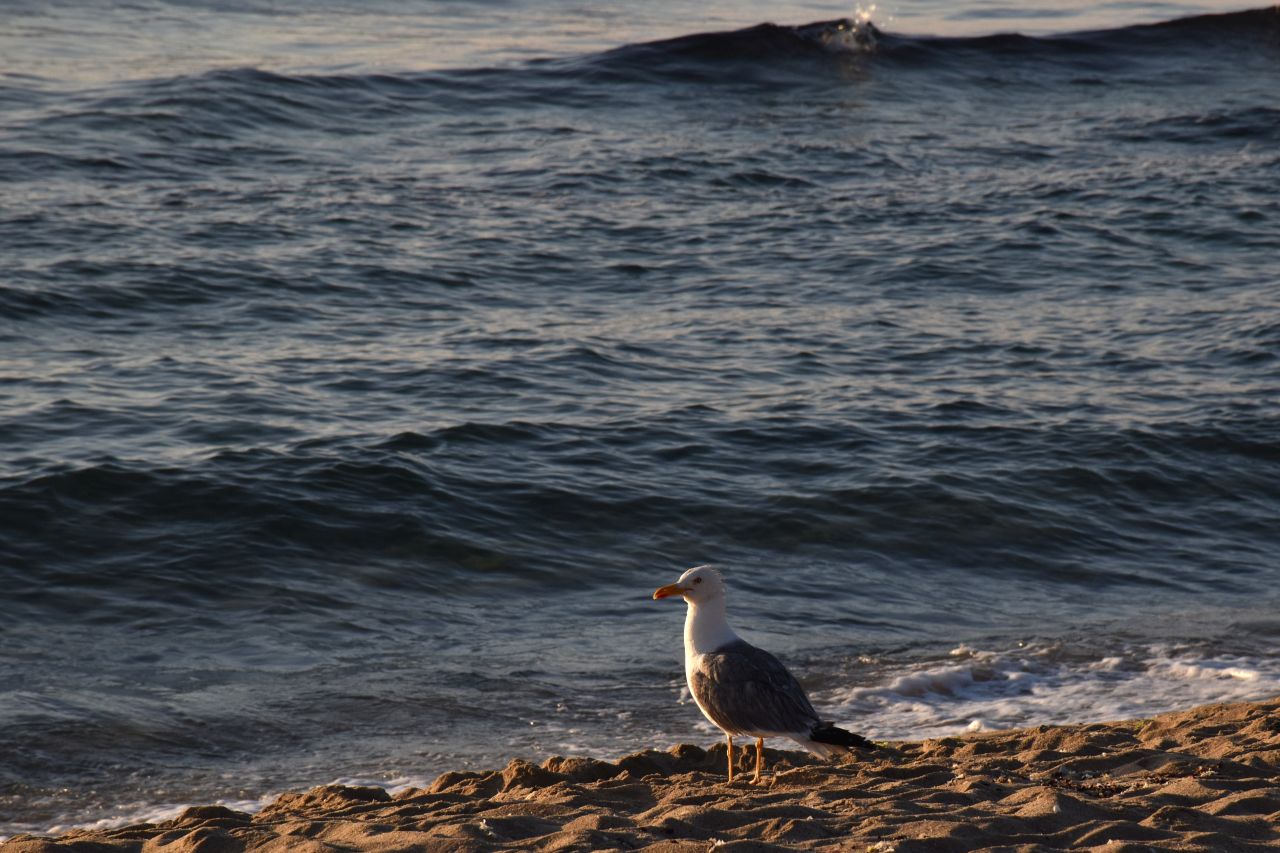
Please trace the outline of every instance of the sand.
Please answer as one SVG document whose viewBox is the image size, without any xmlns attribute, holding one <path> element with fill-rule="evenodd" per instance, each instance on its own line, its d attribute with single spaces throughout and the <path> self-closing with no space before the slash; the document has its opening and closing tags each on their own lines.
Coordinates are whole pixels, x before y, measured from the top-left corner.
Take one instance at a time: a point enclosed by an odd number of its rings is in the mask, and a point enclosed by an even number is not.
<svg viewBox="0 0 1280 853">
<path fill-rule="evenodd" d="M 254 816 L 214 805 L 191 808 L 174 820 L 107 830 L 76 831 L 54 839 L 20 836 L 0 845 L 0 853 L 237 853 L 241 851 L 328 853 L 342 851 L 588 851 L 621 850 L 730 852 L 788 850 L 933 851 L 1098 849 L 1108 851 L 1188 850 L 1227 851 L 1280 847 L 1280 701 L 1209 706 L 1145 720 L 1040 728 L 886 745 L 871 758 L 830 764 L 797 752 L 767 750 L 772 784 L 751 785 L 748 774 L 726 783 L 724 745 L 641 752 L 612 763 L 582 758 L 551 758 L 538 766 L 516 759 L 501 771 L 443 774 L 427 789 L 410 789 L 390 795 L 382 789 L 329 786 L 283 795 Z"/>
</svg>

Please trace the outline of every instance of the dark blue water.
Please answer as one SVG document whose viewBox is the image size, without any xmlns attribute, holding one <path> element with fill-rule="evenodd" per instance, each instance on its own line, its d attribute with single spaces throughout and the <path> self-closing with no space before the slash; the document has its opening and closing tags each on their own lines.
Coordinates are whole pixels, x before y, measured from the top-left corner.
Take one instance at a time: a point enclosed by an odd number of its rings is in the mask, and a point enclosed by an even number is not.
<svg viewBox="0 0 1280 853">
<path fill-rule="evenodd" d="M 13 10 L 0 99 L 0 834 L 150 814 L 195 801 L 244 801 L 341 777 L 408 784 L 447 769 L 576 751 L 603 756 L 713 736 L 681 693 L 680 605 L 647 598 L 690 564 L 723 566 L 738 629 L 785 658 L 836 718 L 881 737 L 1125 715 L 1280 691 L 1280 50 L 1276 8 L 1047 35 L 919 36 L 862 18 L 806 26 L 766 25 L 646 41 L 536 31 L 482 32 L 471 11 L 426 5 L 365 19 L 367 43 L 323 45 L 356 11 L 337 5 L 294 12 L 179 4 L 135 22 L 66 5 Z M 413 33 L 442 44 L 449 26 L 470 36 L 441 62 L 409 60 Z M 185 28 L 208 19 L 221 40 L 184 52 Z M 287 32 L 293 64 L 266 60 Z M 396 46 L 391 68 L 374 61 L 380 38 Z M 172 46 L 169 54 L 145 55 L 148 31 Z M 513 5 L 500 14 L 530 24 L 537 10 Z"/>
</svg>

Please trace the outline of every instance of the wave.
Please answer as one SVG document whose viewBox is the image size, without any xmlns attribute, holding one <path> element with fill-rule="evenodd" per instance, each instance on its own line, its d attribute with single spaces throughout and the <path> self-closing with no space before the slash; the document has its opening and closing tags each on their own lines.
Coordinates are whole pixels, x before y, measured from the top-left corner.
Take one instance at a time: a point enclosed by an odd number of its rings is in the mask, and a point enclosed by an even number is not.
<svg viewBox="0 0 1280 853">
<path fill-rule="evenodd" d="M 869 20 L 844 18 L 801 25 L 761 24 L 739 30 L 703 33 L 623 46 L 594 55 L 529 61 L 519 66 L 369 74 L 289 74 L 256 69 L 220 69 L 194 75 L 138 81 L 108 90 L 87 90 L 69 99 L 51 97 L 46 80 L 9 76 L 0 82 L 0 101 L 24 105 L 40 116 L 30 129 L 49 135 L 68 130 L 117 134 L 135 130 L 157 144 L 185 142 L 180 148 L 166 150 L 166 158 L 189 158 L 234 156 L 218 145 L 253 129 L 270 128 L 358 136 L 366 124 L 393 121 L 407 111 L 446 108 L 474 110 L 555 105 L 592 109 L 630 94 L 613 91 L 619 84 L 670 83 L 807 86 L 843 80 L 849 68 L 952 69 L 965 66 L 980 76 L 993 62 L 1021 58 L 1059 63 L 1101 73 L 1142 57 L 1174 60 L 1174 55 L 1253 47 L 1280 48 L 1280 6 L 1232 13 L 1205 15 L 1115 29 L 1036 37 L 1010 33 L 973 37 L 919 36 L 886 32 Z M 0 155 L 0 180 L 39 176 L 63 167 L 115 170 L 157 167 L 154 157 L 77 158 L 54 151 L 17 150 Z"/>
<path fill-rule="evenodd" d="M 753 81 L 786 79 L 775 74 L 795 61 L 863 59 L 878 66 L 950 66 L 963 62 L 980 71 L 989 60 L 1022 57 L 1058 60 L 1075 57 L 1096 63 L 1107 57 L 1118 60 L 1153 54 L 1162 56 L 1179 51 L 1203 52 L 1211 48 L 1237 48 L 1245 43 L 1280 46 L 1280 6 L 1233 13 L 1204 15 L 1114 29 L 1035 37 L 1014 33 L 969 37 L 916 36 L 886 32 L 867 19 L 838 19 L 794 26 L 767 23 L 735 31 L 703 33 L 625 46 L 581 61 L 589 71 L 609 70 L 621 75 L 647 79 L 658 76 L 701 82 Z"/>
<path fill-rule="evenodd" d="M 1148 591 L 1228 590 L 1255 571 L 1260 555 L 1238 545 L 1266 537 L 1275 484 L 1254 469 L 1276 457 L 1265 422 L 1246 419 L 1206 426 L 1168 425 L 1157 430 L 985 429 L 959 410 L 919 433 L 914 467 L 941 472 L 933 476 L 849 478 L 848 459 L 892 452 L 874 436 L 829 424 L 725 424 L 680 416 L 601 428 L 544 423 L 472 423 L 389 436 L 314 440 L 276 449 L 226 451 L 172 466 L 116 461 L 12 476 L 0 485 L 0 573 L 11 607 L 102 620 L 181 617 L 190 607 L 220 601 L 231 607 L 278 603 L 288 589 L 291 608 L 316 614 L 335 613 L 365 595 L 434 594 L 451 585 L 497 581 L 517 588 L 553 591 L 583 584 L 577 570 L 584 558 L 597 563 L 593 584 L 634 585 L 637 560 L 675 564 L 703 559 L 817 560 L 838 577 L 860 572 L 869 588 L 891 590 L 904 571 L 923 582 L 961 583 L 973 590 L 1008 586 L 1100 590 L 1138 586 Z M 65 405 L 55 429 L 137 430 L 139 420 Z M 1258 501 L 1221 518 L 1215 495 L 1253 494 Z M 680 472 L 691 457 L 700 475 L 686 480 Z M 817 570 L 796 585 L 826 583 Z M 1189 563 L 1184 548 L 1206 553 Z M 219 432 L 210 444 L 236 438 Z"/>
</svg>

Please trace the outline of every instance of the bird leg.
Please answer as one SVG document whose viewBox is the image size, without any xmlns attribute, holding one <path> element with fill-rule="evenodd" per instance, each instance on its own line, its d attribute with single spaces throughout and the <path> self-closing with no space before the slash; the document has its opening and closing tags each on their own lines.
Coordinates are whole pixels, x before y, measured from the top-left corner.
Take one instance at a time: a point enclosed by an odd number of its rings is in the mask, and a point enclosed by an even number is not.
<svg viewBox="0 0 1280 853">
<path fill-rule="evenodd" d="M 752 783 L 759 783 L 762 777 L 763 763 L 763 756 L 764 738 L 758 737 L 756 741 L 756 766 L 754 775 L 752 779 Z"/>
<path fill-rule="evenodd" d="M 734 749 L 732 735 L 726 735 L 728 743 L 727 747 L 728 763 L 728 782 L 732 782 L 734 774 Z"/>
</svg>

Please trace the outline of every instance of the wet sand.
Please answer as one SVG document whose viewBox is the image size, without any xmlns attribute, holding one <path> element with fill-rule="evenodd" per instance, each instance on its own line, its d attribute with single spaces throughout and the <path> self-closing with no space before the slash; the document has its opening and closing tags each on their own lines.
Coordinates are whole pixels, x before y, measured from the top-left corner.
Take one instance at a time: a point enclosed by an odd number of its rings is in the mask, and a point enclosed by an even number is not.
<svg viewBox="0 0 1280 853">
<path fill-rule="evenodd" d="M 1280 699 L 1265 702 L 1207 706 L 1143 720 L 1038 728 L 886 745 L 868 757 L 844 763 L 823 763 L 803 753 L 767 750 L 771 783 L 753 786 L 749 771 L 727 784 L 724 747 L 678 746 L 669 751 L 644 751 L 611 763 L 582 758 L 552 758 L 538 766 L 516 759 L 500 772 L 442 774 L 428 789 L 408 789 L 392 796 L 382 789 L 329 786 L 283 795 L 254 816 L 217 806 L 193 807 L 174 820 L 107 830 L 77 831 L 52 839 L 21 836 L 0 845 L 0 853 L 78 853 L 296 851 L 304 853 L 525 850 L 771 851 L 776 850 L 938 851 L 1095 849 L 1109 851 L 1189 850 L 1228 851 L 1280 848 Z M 746 771 L 754 755 L 742 749 L 741 765 Z"/>
</svg>

